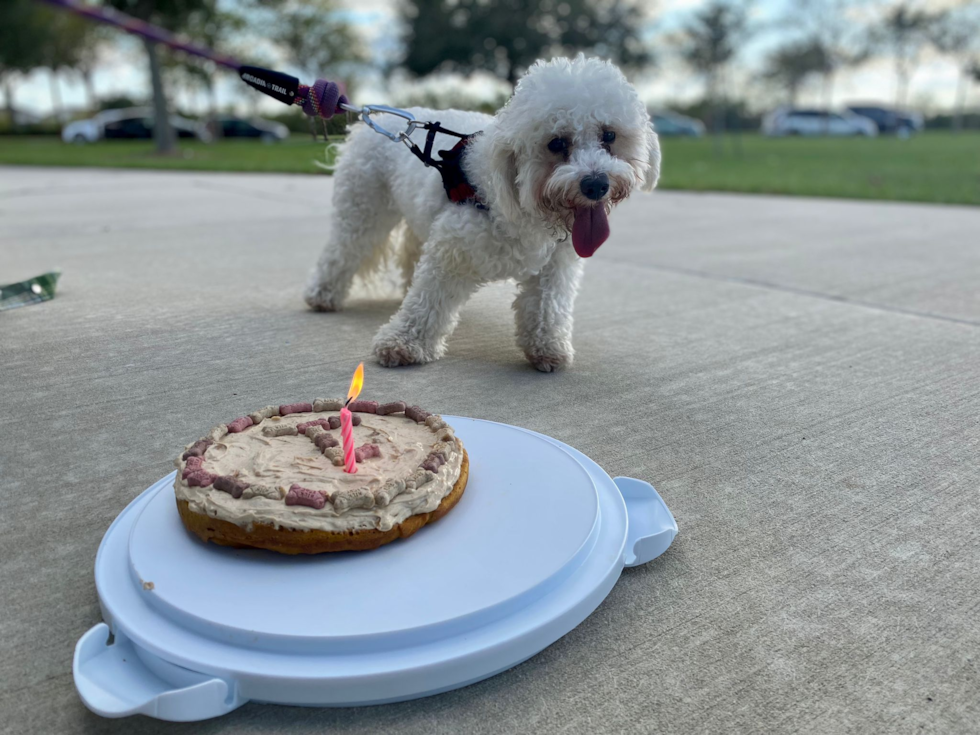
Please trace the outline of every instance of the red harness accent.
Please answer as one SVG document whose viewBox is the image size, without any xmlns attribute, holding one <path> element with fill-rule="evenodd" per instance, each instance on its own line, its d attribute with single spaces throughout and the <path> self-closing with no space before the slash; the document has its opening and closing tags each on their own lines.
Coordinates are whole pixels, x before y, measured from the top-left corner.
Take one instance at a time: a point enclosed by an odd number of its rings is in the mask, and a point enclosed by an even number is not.
<svg viewBox="0 0 980 735">
<path fill-rule="evenodd" d="M 439 151 L 439 155 L 442 160 L 439 169 L 447 195 L 451 201 L 457 204 L 472 203 L 480 209 L 486 209 L 485 205 L 481 202 L 475 188 L 467 179 L 462 167 L 462 158 L 468 145 L 472 139 L 472 135 L 466 135 L 452 149 Z"/>
</svg>

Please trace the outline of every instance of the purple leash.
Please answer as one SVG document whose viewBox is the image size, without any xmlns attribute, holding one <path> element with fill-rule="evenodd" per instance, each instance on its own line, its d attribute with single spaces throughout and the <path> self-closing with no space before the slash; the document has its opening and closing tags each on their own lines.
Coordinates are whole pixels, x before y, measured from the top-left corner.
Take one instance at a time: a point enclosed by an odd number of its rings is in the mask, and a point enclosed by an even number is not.
<svg viewBox="0 0 980 735">
<path fill-rule="evenodd" d="M 126 32 L 182 52 L 212 61 L 217 64 L 236 71 L 244 81 L 254 88 L 287 104 L 299 104 L 307 115 L 328 119 L 342 111 L 361 112 L 358 108 L 351 107 L 340 84 L 321 79 L 309 86 L 303 85 L 294 77 L 265 69 L 244 65 L 234 58 L 216 53 L 210 49 L 181 39 L 168 31 L 110 8 L 90 5 L 80 0 L 38 0 L 89 19 L 117 27 Z"/>
</svg>

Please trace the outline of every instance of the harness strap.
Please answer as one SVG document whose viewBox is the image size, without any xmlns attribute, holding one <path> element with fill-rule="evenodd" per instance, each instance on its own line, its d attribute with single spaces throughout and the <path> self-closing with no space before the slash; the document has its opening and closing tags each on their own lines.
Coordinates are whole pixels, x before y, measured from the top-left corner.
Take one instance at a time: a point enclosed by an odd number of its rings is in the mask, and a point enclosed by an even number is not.
<svg viewBox="0 0 980 735">
<path fill-rule="evenodd" d="M 406 143 L 412 152 L 417 157 L 428 167 L 433 167 L 439 169 L 444 165 L 444 161 L 436 159 L 432 157 L 432 150 L 436 134 L 440 133 L 466 140 L 475 134 L 465 134 L 450 130 L 442 127 L 440 122 L 437 121 L 433 122 L 424 122 L 417 126 L 427 130 L 425 146 L 424 150 L 420 149 L 414 142 L 406 139 Z M 440 152 L 440 158 L 445 158 L 444 152 Z"/>
<path fill-rule="evenodd" d="M 423 157 L 423 161 L 427 166 L 431 164 L 427 162 L 432 160 L 431 153 L 432 148 L 437 131 L 440 125 L 440 124 L 437 120 L 428 130 L 426 138 L 426 142 Z"/>
</svg>

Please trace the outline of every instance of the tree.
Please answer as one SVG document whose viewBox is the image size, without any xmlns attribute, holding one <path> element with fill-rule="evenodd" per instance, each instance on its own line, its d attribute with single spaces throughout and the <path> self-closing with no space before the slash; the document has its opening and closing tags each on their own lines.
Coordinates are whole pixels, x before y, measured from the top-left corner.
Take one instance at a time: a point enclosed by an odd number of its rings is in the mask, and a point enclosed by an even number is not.
<svg viewBox="0 0 980 735">
<path fill-rule="evenodd" d="M 872 41 L 875 47 L 892 56 L 894 60 L 897 81 L 896 88 L 896 106 L 904 107 L 907 100 L 909 83 L 922 51 L 930 40 L 931 30 L 934 23 L 934 16 L 926 11 L 917 9 L 907 0 L 903 0 L 888 11 L 880 24 L 872 32 Z"/>
<path fill-rule="evenodd" d="M 858 66 L 869 57 L 868 30 L 851 15 L 854 9 L 866 4 L 866 0 L 794 0 L 787 15 L 780 25 L 787 30 L 799 32 L 803 44 L 811 45 L 820 63 L 817 72 L 823 76 L 823 103 L 826 108 L 832 108 L 835 83 L 838 73 L 844 69 Z"/>
<path fill-rule="evenodd" d="M 64 120 L 64 111 L 59 88 L 59 76 L 61 72 L 76 69 L 85 63 L 94 61 L 96 50 L 96 26 L 90 21 L 65 12 L 38 5 L 37 12 L 39 21 L 43 24 L 45 31 L 40 48 L 41 64 L 49 71 L 49 82 L 51 86 L 52 105 L 56 119 Z"/>
<path fill-rule="evenodd" d="M 980 68 L 980 6 L 962 6 L 938 16 L 931 27 L 931 40 L 940 52 L 952 58 L 959 69 L 959 73 L 953 119 L 953 130 L 958 133 L 961 129 L 967 88 L 974 68 Z"/>
<path fill-rule="evenodd" d="M 235 57 L 238 55 L 231 51 L 246 34 L 249 25 L 245 15 L 247 9 L 245 1 L 241 0 L 230 10 L 215 10 L 210 13 L 198 13 L 191 16 L 182 35 L 201 46 Z M 216 90 L 217 80 L 226 69 L 211 60 L 188 54 L 168 54 L 163 61 L 163 77 L 166 88 L 170 90 L 183 89 L 192 93 L 204 92 L 208 98 L 209 113 L 213 118 L 218 112 Z M 247 47 L 243 45 L 234 51 L 242 51 L 251 64 L 254 60 L 247 56 Z"/>
<path fill-rule="evenodd" d="M 3 0 L 0 4 L 0 83 L 2 83 L 9 122 L 12 127 L 16 127 L 18 120 L 14 96 L 14 80 L 17 75 L 25 73 L 43 64 L 43 47 L 46 35 L 43 19 L 39 14 L 37 6 L 30 0 Z"/>
<path fill-rule="evenodd" d="M 98 59 L 99 51 L 108 35 L 108 29 L 92 24 L 92 32 L 87 44 L 82 47 L 74 65 L 74 70 L 79 76 L 85 89 L 89 109 L 94 112 L 100 109 L 100 101 L 94 85 L 94 72 Z"/>
<path fill-rule="evenodd" d="M 320 77 L 350 76 L 358 65 L 366 61 L 366 55 L 356 34 L 348 22 L 343 19 L 337 0 L 287 0 L 276 5 L 275 17 L 267 31 L 269 38 L 276 44 L 288 63 L 301 71 L 310 82 Z"/>
<path fill-rule="evenodd" d="M 524 71 L 539 58 L 582 51 L 596 54 L 628 68 L 650 64 L 651 57 L 641 37 L 644 12 L 638 0 L 497 0 L 405 0 L 401 7 L 402 18 L 407 29 L 404 39 L 407 51 L 401 63 L 412 75 L 421 76 L 444 70 L 468 74 L 478 70 L 489 71 L 513 85 Z"/>
<path fill-rule="evenodd" d="M 787 92 L 788 102 L 791 106 L 796 107 L 799 88 L 812 76 L 818 74 L 826 74 L 830 66 L 830 60 L 823 45 L 816 38 L 808 41 L 792 42 L 776 50 L 768 59 L 763 77 L 785 88 Z"/>
<path fill-rule="evenodd" d="M 724 0 L 711 0 L 706 5 L 692 15 L 682 30 L 680 52 L 683 59 L 692 70 L 704 77 L 706 85 L 706 97 L 713 109 L 711 130 L 716 135 L 722 132 L 724 125 L 724 96 L 722 92 L 725 71 L 751 33 L 748 18 L 748 8 L 746 4 L 729 3 Z"/>
<path fill-rule="evenodd" d="M 93 46 L 92 26 L 88 22 L 28 0 L 6 0 L 0 7 L 0 75 L 3 79 L 9 116 L 15 117 L 13 95 L 13 75 L 44 67 L 48 70 L 54 113 L 60 120 L 63 116 L 58 76 L 63 70 L 75 67 Z"/>
<path fill-rule="evenodd" d="M 217 0 L 106 0 L 107 4 L 131 16 L 163 27 L 172 32 L 186 32 L 190 29 L 203 27 L 213 18 L 218 17 Z M 153 97 L 154 119 L 154 139 L 158 153 L 172 153 L 176 147 L 176 139 L 169 117 L 168 103 L 164 87 L 163 70 L 157 43 L 144 39 L 143 43 L 148 59 Z"/>
</svg>

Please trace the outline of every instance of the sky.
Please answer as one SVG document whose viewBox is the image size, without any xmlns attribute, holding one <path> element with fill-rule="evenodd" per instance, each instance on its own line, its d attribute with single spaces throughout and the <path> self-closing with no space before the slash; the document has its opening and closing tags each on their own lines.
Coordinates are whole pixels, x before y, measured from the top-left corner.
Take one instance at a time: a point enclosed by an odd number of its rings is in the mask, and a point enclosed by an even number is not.
<svg viewBox="0 0 980 735">
<path fill-rule="evenodd" d="M 705 0 L 637 0 L 645 5 L 649 18 L 644 32 L 661 61 L 655 68 L 633 79 L 643 99 L 652 106 L 662 107 L 694 101 L 703 96 L 703 85 L 672 53 L 668 39 Z M 135 41 L 107 47 L 95 76 L 95 86 L 101 98 L 121 94 L 138 97 L 146 95 L 149 87 L 142 48 Z M 391 58 L 397 51 L 396 0 L 339 0 L 345 9 L 344 14 L 365 39 L 376 58 Z M 927 111 L 948 108 L 953 104 L 959 74 L 954 63 L 930 50 L 925 53 L 912 78 L 909 96 L 910 105 Z M 832 104 L 837 107 L 852 101 L 894 101 L 896 80 L 892 61 L 878 58 L 855 70 L 842 72 L 836 79 Z M 756 107 L 764 108 L 782 102 L 777 93 L 757 81 L 767 53 L 788 39 L 788 31 L 770 30 L 758 34 L 740 51 L 739 62 L 730 82 L 736 93 L 751 87 Z M 52 110 L 49 74 L 39 70 L 22 81 L 14 91 L 18 108 L 46 114 Z M 282 110 L 275 101 L 254 98 L 238 81 L 227 75 L 218 86 L 219 105 L 237 104 L 241 112 Z M 756 0 L 751 6 L 751 17 L 756 27 L 769 28 L 787 16 L 790 0 Z M 474 97 L 491 97 L 502 88 L 495 80 L 478 76 L 469 80 L 447 79 L 429 80 L 426 85 L 459 87 Z M 396 103 L 393 92 L 379 75 L 361 82 L 355 102 Z M 84 106 L 84 89 L 78 81 L 64 75 L 58 84 L 67 107 Z M 207 102 L 202 96 L 177 91 L 177 103 L 182 109 L 205 111 Z M 800 105 L 823 105 L 822 90 L 816 81 L 801 91 Z M 963 0 L 919 0 L 921 7 L 936 10 Z M 980 105 L 980 85 L 973 84 L 967 104 Z M 886 5 L 890 0 L 868 0 L 871 8 Z"/>
</svg>

